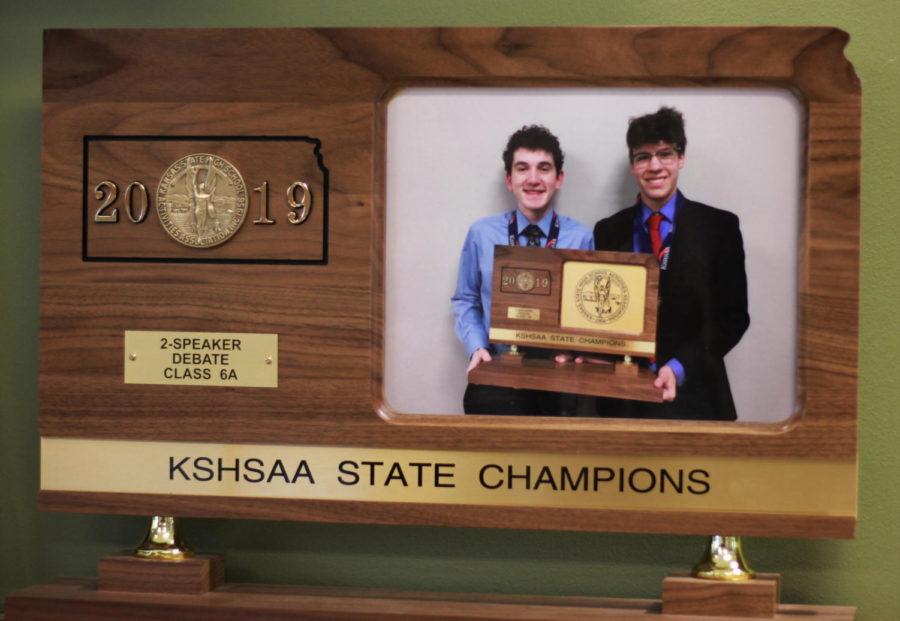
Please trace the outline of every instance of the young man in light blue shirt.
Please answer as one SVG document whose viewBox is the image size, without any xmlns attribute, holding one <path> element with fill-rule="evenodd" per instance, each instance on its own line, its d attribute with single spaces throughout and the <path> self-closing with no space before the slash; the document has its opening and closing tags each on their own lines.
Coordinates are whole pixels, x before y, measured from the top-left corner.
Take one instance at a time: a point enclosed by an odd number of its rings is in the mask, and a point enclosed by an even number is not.
<svg viewBox="0 0 900 621">
<path fill-rule="evenodd" d="M 457 287 L 452 299 L 456 334 L 465 346 L 469 360 L 467 372 L 486 362 L 506 348 L 488 342 L 494 248 L 498 245 L 524 245 L 577 249 L 593 249 L 593 234 L 581 223 L 556 213 L 552 202 L 564 179 L 563 166 L 564 157 L 557 138 L 544 127 L 533 125 L 518 130 L 509 139 L 503 155 L 507 187 L 516 201 L 516 208 L 511 211 L 486 217 L 474 223 L 470 228 L 461 253 Z M 573 414 L 574 398 L 559 393 L 469 384 L 464 397 L 464 409 L 467 414 L 534 415 L 555 416 Z"/>
</svg>

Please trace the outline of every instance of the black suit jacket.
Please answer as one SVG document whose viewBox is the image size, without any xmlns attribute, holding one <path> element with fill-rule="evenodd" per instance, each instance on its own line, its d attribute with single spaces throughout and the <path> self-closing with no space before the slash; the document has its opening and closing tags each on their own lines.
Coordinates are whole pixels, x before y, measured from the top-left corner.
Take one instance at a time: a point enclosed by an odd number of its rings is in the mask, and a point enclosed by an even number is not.
<svg viewBox="0 0 900 621">
<path fill-rule="evenodd" d="M 666 269 L 661 271 L 660 280 L 656 359 L 660 365 L 675 357 L 684 365 L 685 380 L 673 402 L 660 404 L 632 401 L 600 400 L 597 413 L 607 416 L 715 420 L 735 420 L 736 413 L 723 358 L 738 342 L 748 327 L 747 292 L 743 245 L 737 215 L 689 200 L 679 193 L 674 224 L 675 228 Z M 596 223 L 594 233 L 596 249 L 634 252 L 635 217 L 640 218 L 640 203 Z"/>
</svg>

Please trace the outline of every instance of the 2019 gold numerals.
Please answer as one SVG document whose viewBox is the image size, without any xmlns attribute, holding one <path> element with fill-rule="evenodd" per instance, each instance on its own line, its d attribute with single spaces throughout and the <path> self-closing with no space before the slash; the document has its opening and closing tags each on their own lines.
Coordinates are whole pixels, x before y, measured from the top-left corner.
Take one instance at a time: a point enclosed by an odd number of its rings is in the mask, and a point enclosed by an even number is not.
<svg viewBox="0 0 900 621">
<path fill-rule="evenodd" d="M 304 181 L 295 181 L 286 189 L 286 196 L 288 208 L 287 219 L 291 225 L 300 225 L 308 219 L 312 204 L 312 192 L 308 184 Z M 266 225 L 275 224 L 275 220 L 268 217 L 268 180 L 253 190 L 260 194 L 258 217 L 252 223 Z M 297 200 L 298 190 L 301 199 Z"/>
<path fill-rule="evenodd" d="M 285 218 L 290 225 L 301 225 L 309 218 L 313 205 L 313 193 L 306 181 L 296 181 L 289 185 L 285 192 L 287 209 Z M 94 187 L 94 197 L 101 203 L 94 214 L 93 222 L 110 224 L 119 222 L 119 187 L 113 180 L 103 180 Z M 150 202 L 150 196 L 145 184 L 139 181 L 133 181 L 127 185 L 122 197 L 123 210 L 130 222 L 138 224 L 144 221 L 147 215 Z M 268 198 L 269 182 L 265 181 L 253 190 L 259 194 L 258 217 L 252 221 L 253 224 L 264 225 L 276 224 L 276 220 L 269 217 L 269 203 Z"/>
</svg>

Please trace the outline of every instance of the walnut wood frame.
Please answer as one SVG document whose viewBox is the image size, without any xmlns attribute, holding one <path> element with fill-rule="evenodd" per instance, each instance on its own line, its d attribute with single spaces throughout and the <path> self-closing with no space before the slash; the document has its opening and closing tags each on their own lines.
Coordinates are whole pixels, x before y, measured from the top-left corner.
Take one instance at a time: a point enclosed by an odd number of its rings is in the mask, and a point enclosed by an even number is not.
<svg viewBox="0 0 900 621">
<path fill-rule="evenodd" d="M 556 453 L 568 454 L 737 456 L 749 459 L 792 458 L 851 460 L 856 458 L 861 95 L 859 81 L 843 53 L 848 34 L 828 27 L 743 28 L 483 28 L 65 31 L 45 32 L 41 291 L 40 436 L 93 438 Z M 383 398 L 385 110 L 393 92 L 420 85 L 486 86 L 763 87 L 790 89 L 807 109 L 805 191 L 799 241 L 798 406 L 790 420 L 773 424 L 442 417 L 392 411 Z M 321 140 L 331 179 L 328 265 L 195 264 L 187 274 L 166 263 L 81 262 L 82 144 L 84 135 L 185 135 L 313 136 Z M 128 494 L 43 491 L 39 503 L 44 510 L 489 527 L 851 537 L 856 519 L 848 516 L 717 512 L 633 511 Z M 281 377 L 278 390 L 124 385 L 121 379 L 122 332 L 127 329 L 205 331 L 212 323 L 216 332 L 279 332 Z"/>
</svg>

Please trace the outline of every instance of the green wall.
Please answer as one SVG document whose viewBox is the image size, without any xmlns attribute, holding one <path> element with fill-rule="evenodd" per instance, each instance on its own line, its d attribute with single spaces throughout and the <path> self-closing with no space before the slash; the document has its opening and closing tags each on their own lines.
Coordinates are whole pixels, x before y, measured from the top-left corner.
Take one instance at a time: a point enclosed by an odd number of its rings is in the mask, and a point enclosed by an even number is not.
<svg viewBox="0 0 900 621">
<path fill-rule="evenodd" d="M 210 0 L 104 0 L 26 1 L 0 0 L 0 253 L 2 257 L 0 317 L 0 595 L 63 575 L 94 576 L 99 557 L 135 545 L 146 527 L 146 518 L 38 513 L 38 314 L 41 100 L 41 30 L 47 28 L 178 27 L 516 25 L 833 25 L 851 33 L 847 54 L 863 81 L 863 141 L 860 414 L 860 503 L 857 539 L 849 541 L 746 539 L 745 551 L 757 570 L 782 573 L 784 602 L 857 605 L 862 619 L 892 619 L 900 616 L 900 451 L 900 421 L 895 416 L 900 334 L 896 312 L 900 266 L 893 201 L 900 195 L 900 134 L 899 130 L 900 8 L 895 0 L 710 2 L 565 0 L 269 0 L 219 2 Z M 662 578 L 670 571 L 685 569 L 699 558 L 703 537 L 201 520 L 186 520 L 186 535 L 200 551 L 226 551 L 229 581 L 622 597 L 660 597 Z"/>
</svg>

